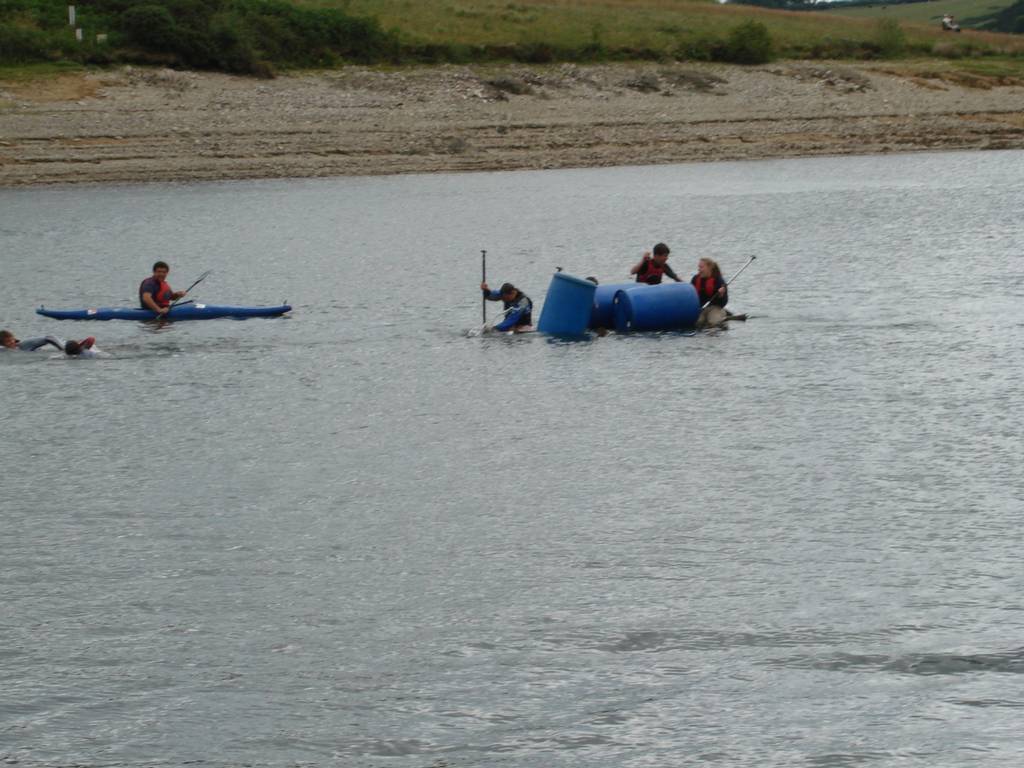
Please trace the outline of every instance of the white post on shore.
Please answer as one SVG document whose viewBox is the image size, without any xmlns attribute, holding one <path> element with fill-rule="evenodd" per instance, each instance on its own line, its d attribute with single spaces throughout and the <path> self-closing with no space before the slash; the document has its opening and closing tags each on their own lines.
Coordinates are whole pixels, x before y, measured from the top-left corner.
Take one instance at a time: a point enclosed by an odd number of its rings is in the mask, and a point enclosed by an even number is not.
<svg viewBox="0 0 1024 768">
<path fill-rule="evenodd" d="M 76 15 L 76 7 L 73 5 L 68 5 L 68 12 L 69 26 L 75 27 Z"/>
<path fill-rule="evenodd" d="M 75 31 L 75 37 L 78 42 L 81 42 L 83 39 L 83 33 L 81 28 L 76 28 Z"/>
</svg>

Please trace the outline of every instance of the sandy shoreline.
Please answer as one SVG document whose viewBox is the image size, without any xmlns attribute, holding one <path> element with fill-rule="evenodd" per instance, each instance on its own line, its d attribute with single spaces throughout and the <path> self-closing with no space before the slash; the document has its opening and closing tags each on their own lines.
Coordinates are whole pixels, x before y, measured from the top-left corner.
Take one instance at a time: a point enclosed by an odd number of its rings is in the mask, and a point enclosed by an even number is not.
<svg viewBox="0 0 1024 768">
<path fill-rule="evenodd" d="M 601 166 L 925 150 L 1024 148 L 1024 84 L 895 74 L 882 65 L 782 62 L 755 68 L 687 64 L 466 67 L 451 66 L 389 72 L 360 68 L 256 80 L 216 74 L 128 68 L 102 73 L 64 75 L 26 84 L 0 82 L 0 186 L 12 187 L 37 184 L 207 180 Z"/>
</svg>

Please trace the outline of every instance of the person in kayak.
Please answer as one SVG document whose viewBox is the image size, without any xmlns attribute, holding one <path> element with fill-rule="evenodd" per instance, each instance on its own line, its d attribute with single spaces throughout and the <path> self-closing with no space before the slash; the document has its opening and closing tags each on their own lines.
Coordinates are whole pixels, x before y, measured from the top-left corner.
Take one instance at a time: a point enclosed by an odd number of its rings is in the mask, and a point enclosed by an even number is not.
<svg viewBox="0 0 1024 768">
<path fill-rule="evenodd" d="M 0 349 L 5 349 L 25 351 L 34 351 L 46 345 L 51 345 L 59 350 L 63 351 L 63 344 L 57 337 L 49 336 L 32 338 L 24 340 L 19 340 L 10 330 L 0 330 Z"/>
<path fill-rule="evenodd" d="M 653 253 L 645 252 L 640 262 L 633 266 L 630 271 L 630 275 L 636 275 L 636 282 L 654 285 L 662 283 L 663 274 L 678 282 L 682 281 L 666 263 L 671 249 L 664 243 L 657 243 L 653 249 Z"/>
<path fill-rule="evenodd" d="M 140 308 L 152 310 L 160 315 L 166 314 L 169 310 L 171 302 L 184 297 L 187 292 L 183 291 L 174 292 L 166 281 L 170 269 L 167 263 L 162 261 L 157 261 L 153 266 L 153 275 L 141 282 L 139 289 Z"/>
<path fill-rule="evenodd" d="M 524 332 L 532 329 L 532 300 L 518 289 L 512 283 L 504 283 L 498 291 L 490 291 L 487 282 L 482 282 L 481 288 L 486 299 L 492 301 L 502 301 L 505 311 L 505 317 L 500 324 L 494 326 L 493 330 L 500 331 Z"/>
<path fill-rule="evenodd" d="M 692 278 L 690 282 L 695 287 L 701 305 L 710 304 L 724 309 L 728 301 L 728 292 L 727 287 L 718 264 L 712 259 L 704 257 L 698 260 L 698 272 Z"/>
</svg>

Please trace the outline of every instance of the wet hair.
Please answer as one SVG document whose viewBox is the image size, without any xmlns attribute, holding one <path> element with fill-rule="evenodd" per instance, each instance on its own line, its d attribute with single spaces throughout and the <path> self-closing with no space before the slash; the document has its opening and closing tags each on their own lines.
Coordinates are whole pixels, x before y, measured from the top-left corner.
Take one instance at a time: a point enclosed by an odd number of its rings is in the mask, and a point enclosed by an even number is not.
<svg viewBox="0 0 1024 768">
<path fill-rule="evenodd" d="M 155 272 L 157 269 L 161 268 L 169 270 L 170 268 L 168 264 L 163 261 L 158 261 L 153 264 L 152 270 Z"/>
<path fill-rule="evenodd" d="M 586 280 L 591 282 L 596 285 L 599 285 L 599 282 L 597 278 L 592 276 L 589 276 L 585 278 Z"/>
<path fill-rule="evenodd" d="M 80 342 L 74 340 L 70 340 L 65 343 L 64 351 L 66 355 L 75 356 L 81 354 L 83 348 Z"/>
<path fill-rule="evenodd" d="M 6 329 L 4 330 L 0 330 L 0 345 L 1 345 L 8 340 L 17 340 L 13 333 Z"/>
<path fill-rule="evenodd" d="M 708 266 L 712 277 L 718 278 L 722 278 L 722 274 L 719 266 L 715 260 L 708 257 L 702 257 L 699 261 L 704 261 Z"/>
<path fill-rule="evenodd" d="M 506 282 L 501 286 L 500 293 L 502 294 L 513 293 L 517 290 L 513 284 Z"/>
<path fill-rule="evenodd" d="M 668 255 L 670 251 L 669 247 L 664 243 L 659 243 L 654 246 L 653 251 L 653 255 Z"/>
</svg>

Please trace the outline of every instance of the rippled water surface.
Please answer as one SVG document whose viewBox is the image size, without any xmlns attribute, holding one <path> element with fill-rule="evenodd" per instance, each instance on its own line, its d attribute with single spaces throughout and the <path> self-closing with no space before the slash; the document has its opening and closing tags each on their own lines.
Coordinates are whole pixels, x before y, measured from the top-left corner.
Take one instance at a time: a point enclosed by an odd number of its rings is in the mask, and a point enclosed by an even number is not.
<svg viewBox="0 0 1024 768">
<path fill-rule="evenodd" d="M 21 335 L 96 336 L 108 358 L 74 362 L 42 352 L 1 356 L 0 758 L 21 765 L 482 766 L 670 766 L 693 763 L 769 766 L 1019 766 L 1024 752 L 1024 604 L 1021 379 L 1024 374 L 1024 152 L 992 152 L 569 171 L 273 182 L 0 191 L 0 323 Z M 619 281 L 644 248 L 667 240 L 676 270 L 689 277 L 700 254 L 716 256 L 729 276 L 753 253 L 759 258 L 732 287 L 732 307 L 753 317 L 723 332 L 604 337 L 585 342 L 466 335 L 480 323 L 480 249 L 487 249 L 491 282 L 515 281 L 540 304 L 553 268 Z M 170 260 L 176 289 L 212 268 L 195 298 L 212 303 L 294 304 L 288 319 L 151 324 L 48 322 L 32 309 L 128 304 L 155 258 Z"/>
</svg>

